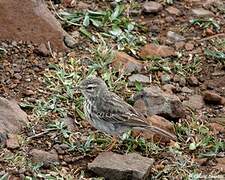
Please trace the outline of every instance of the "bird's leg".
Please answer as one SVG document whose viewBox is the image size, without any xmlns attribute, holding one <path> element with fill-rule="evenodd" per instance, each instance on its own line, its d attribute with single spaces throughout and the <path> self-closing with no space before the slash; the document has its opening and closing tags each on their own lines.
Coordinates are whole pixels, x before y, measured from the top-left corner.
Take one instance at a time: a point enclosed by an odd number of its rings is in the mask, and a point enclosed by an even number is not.
<svg viewBox="0 0 225 180">
<path fill-rule="evenodd" d="M 113 135 L 111 143 L 110 143 L 106 149 L 106 151 L 111 151 L 115 146 L 117 142 L 117 137 L 114 135 Z"/>
</svg>

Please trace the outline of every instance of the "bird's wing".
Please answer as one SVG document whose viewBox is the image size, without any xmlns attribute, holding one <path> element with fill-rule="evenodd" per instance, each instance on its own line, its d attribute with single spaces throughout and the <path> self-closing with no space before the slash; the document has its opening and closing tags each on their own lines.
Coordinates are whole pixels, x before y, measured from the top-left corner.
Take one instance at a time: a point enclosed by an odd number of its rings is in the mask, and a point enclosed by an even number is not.
<svg viewBox="0 0 225 180">
<path fill-rule="evenodd" d="M 132 127 L 145 127 L 149 125 L 144 121 L 143 120 L 143 116 L 136 111 L 132 106 L 127 103 L 122 99 L 120 97 L 113 93 L 110 93 L 99 101 L 99 103 L 101 104 L 97 105 L 97 109 L 98 117 L 105 121 L 110 121 L 115 124 L 121 124 L 126 125 Z"/>
<path fill-rule="evenodd" d="M 158 127 L 149 125 L 149 124 L 144 121 L 144 117 L 135 110 L 132 106 L 127 103 L 122 99 L 120 97 L 113 93 L 112 93 L 107 96 L 104 96 L 104 99 L 101 99 L 99 106 L 97 106 L 98 108 L 96 113 L 101 120 L 105 121 L 109 121 L 114 124 L 123 125 L 135 128 L 146 128 L 146 129 L 155 133 L 158 133 L 166 137 L 168 137 L 174 140 L 176 140 L 176 136 Z"/>
</svg>

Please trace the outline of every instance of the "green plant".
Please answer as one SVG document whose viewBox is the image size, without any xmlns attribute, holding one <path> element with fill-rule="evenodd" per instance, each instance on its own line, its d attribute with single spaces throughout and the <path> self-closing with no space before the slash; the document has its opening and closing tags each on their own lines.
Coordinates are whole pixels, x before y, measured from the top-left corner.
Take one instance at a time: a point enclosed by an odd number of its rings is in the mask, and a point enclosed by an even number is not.
<svg viewBox="0 0 225 180">
<path fill-rule="evenodd" d="M 170 5 L 174 3 L 174 1 L 172 0 L 164 0 L 167 4 L 171 4 Z"/>
<path fill-rule="evenodd" d="M 201 28 L 205 29 L 207 28 L 211 28 L 217 31 L 221 30 L 220 29 L 220 26 L 214 19 L 210 18 L 208 19 L 194 19 L 190 20 L 190 22 L 192 25 L 196 25 L 200 27 Z"/>
<path fill-rule="evenodd" d="M 128 17 L 123 15 L 124 13 L 124 5 L 118 2 L 114 10 L 108 9 L 104 11 L 92 11 L 88 10 L 85 12 L 76 12 L 72 13 L 64 12 L 60 14 L 65 20 L 66 23 L 71 25 L 80 26 L 80 32 L 86 36 L 94 42 L 98 43 L 96 36 L 88 30 L 86 29 L 91 26 L 92 26 L 98 29 L 98 31 L 102 32 L 102 36 L 103 35 L 108 38 L 110 37 L 116 41 L 117 43 L 117 48 L 120 50 L 125 50 L 130 51 L 134 54 L 136 54 L 136 52 L 139 46 L 145 44 L 146 42 L 146 38 L 135 32 L 135 27 L 138 27 L 135 22 L 131 21 Z"/>
<path fill-rule="evenodd" d="M 225 64 L 225 53 L 221 51 L 216 50 L 212 50 L 206 49 L 205 51 L 205 55 L 208 57 L 219 60 L 224 66 Z"/>
</svg>

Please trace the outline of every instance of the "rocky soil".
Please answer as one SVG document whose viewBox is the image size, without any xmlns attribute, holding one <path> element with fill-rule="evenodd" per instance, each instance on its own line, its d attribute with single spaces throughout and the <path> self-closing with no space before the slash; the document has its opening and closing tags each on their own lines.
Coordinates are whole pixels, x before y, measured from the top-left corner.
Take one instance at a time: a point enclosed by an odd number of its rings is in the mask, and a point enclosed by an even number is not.
<svg viewBox="0 0 225 180">
<path fill-rule="evenodd" d="M 0 105 L 0 179 L 90 179 L 94 178 L 123 179 L 187 179 L 210 178 L 221 179 L 225 178 L 225 47 L 225 3 L 221 0 L 189 0 L 126 1 L 78 1 L 64 0 L 63 2 L 57 1 L 46 1 L 49 12 L 56 16 L 64 29 L 60 29 L 57 41 L 51 41 L 52 37 L 49 33 L 52 27 L 48 24 L 52 21 L 57 24 L 52 16 L 46 23 L 49 29 L 43 32 L 41 40 L 37 39 L 39 31 L 32 31 L 35 35 L 32 41 L 32 33 L 24 39 L 17 40 L 21 34 L 0 36 Z M 110 89 L 122 97 L 144 115 L 149 123 L 159 127 L 177 136 L 177 140 L 173 141 L 154 133 L 132 131 L 125 134 L 122 138 L 117 140 L 110 152 L 105 152 L 113 142 L 113 138 L 94 129 L 85 119 L 82 106 L 83 98 L 80 93 L 76 91 L 75 86 L 85 77 L 91 74 L 98 75 L 106 81 Z M 0 13 L 0 22 L 4 22 L 6 29 L 8 21 L 4 14 Z M 40 14 L 36 13 L 37 8 L 32 15 L 38 21 Z M 18 22 L 18 26 L 23 27 L 23 22 Z M 9 7 L 6 2 L 3 7 Z"/>
</svg>

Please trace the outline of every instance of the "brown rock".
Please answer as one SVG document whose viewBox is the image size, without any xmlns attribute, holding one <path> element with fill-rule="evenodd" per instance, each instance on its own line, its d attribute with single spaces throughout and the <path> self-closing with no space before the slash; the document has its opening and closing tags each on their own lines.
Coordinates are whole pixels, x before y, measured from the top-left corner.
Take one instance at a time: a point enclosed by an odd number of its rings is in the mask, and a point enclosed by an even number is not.
<svg viewBox="0 0 225 180">
<path fill-rule="evenodd" d="M 0 96 L 0 124 L 1 124 L 0 128 L 0 132 L 3 133 L 3 132 L 8 133 L 12 133 L 12 134 L 20 132 L 23 127 L 25 127 L 27 122 L 28 122 L 26 113 L 20 109 L 21 108 L 17 105 L 16 101 L 12 100 L 10 101 L 4 98 L 1 98 Z"/>
<path fill-rule="evenodd" d="M 61 121 L 65 123 L 64 124 L 68 127 L 66 128 L 70 131 L 73 131 L 78 130 L 76 126 L 75 127 L 75 123 L 74 119 L 73 119 L 69 117 L 64 117 L 66 118 L 62 118 Z"/>
<path fill-rule="evenodd" d="M 22 93 L 27 96 L 31 96 L 35 94 L 35 92 L 33 90 L 27 89 Z"/>
<path fill-rule="evenodd" d="M 190 43 L 186 43 L 185 45 L 185 49 L 188 51 L 195 49 L 194 48 L 194 44 Z"/>
<path fill-rule="evenodd" d="M 0 25 L 1 23 L 0 30 L 1 34 L 0 35 L 0 40 L 4 40 L 29 41 L 39 44 L 43 43 L 46 44 L 50 42 L 52 48 L 58 50 L 64 50 L 65 48 L 63 41 L 64 36 L 69 36 L 61 27 L 60 23 L 56 19 L 51 13 L 48 9 L 46 4 L 44 0 L 23 0 L 23 3 L 19 0 L 10 0 L 6 1 L 0 1 L 0 5 L 1 9 L 0 14 Z"/>
<path fill-rule="evenodd" d="M 130 74 L 128 73 L 136 72 L 134 71 L 140 72 L 142 69 L 143 68 L 143 64 L 134 58 L 123 52 L 116 52 L 115 58 L 114 59 L 112 63 L 113 68 L 114 68 L 120 71 L 121 73 L 121 71 Z"/>
<path fill-rule="evenodd" d="M 193 16 L 194 15 L 198 17 L 206 17 L 211 16 L 214 14 L 212 12 L 202 8 L 195 8 L 197 9 L 192 9 Z"/>
<path fill-rule="evenodd" d="M 34 51 L 34 52 L 39 55 L 42 56 L 46 57 L 50 55 L 50 52 L 44 43 L 41 43 L 36 50 L 35 48 Z"/>
<path fill-rule="evenodd" d="M 208 103 L 216 104 L 221 105 L 225 105 L 225 98 L 219 95 L 214 92 L 210 91 L 205 91 L 204 94 L 204 100 Z"/>
<path fill-rule="evenodd" d="M 41 150 L 36 149 L 32 149 L 30 152 L 31 160 L 35 163 L 42 163 L 45 165 L 43 166 L 48 166 L 55 163 L 59 162 L 59 159 L 57 153 L 54 151 L 49 152 Z"/>
<path fill-rule="evenodd" d="M 225 173 L 225 157 L 221 158 L 216 158 L 217 164 L 217 165 L 212 168 L 219 170 L 221 172 Z M 222 178 L 223 180 L 223 177 Z"/>
<path fill-rule="evenodd" d="M 149 116 L 146 118 L 146 122 L 149 123 L 149 124 L 159 128 L 168 132 L 175 136 L 174 131 L 175 133 L 174 128 L 173 123 L 172 123 L 166 119 L 160 116 L 154 115 L 153 116 Z M 139 137 L 141 136 L 148 140 L 152 140 L 156 142 L 167 143 L 171 142 L 171 138 L 167 136 L 161 135 L 160 133 L 156 133 L 151 131 L 146 130 L 142 130 L 134 129 L 136 130 L 132 130 L 132 135 L 135 137 Z"/>
<path fill-rule="evenodd" d="M 145 2 L 143 5 L 143 12 L 146 13 L 156 13 L 162 10 L 163 8 L 163 7 L 160 3 L 153 1 L 147 1 L 149 2 Z"/>
<path fill-rule="evenodd" d="M 181 15 L 181 11 L 178 9 L 172 6 L 168 6 L 170 7 L 166 8 L 166 11 L 171 14 L 173 15 L 180 16 Z"/>
<path fill-rule="evenodd" d="M 162 117 L 157 115 L 154 115 L 147 118 L 148 123 L 160 128 L 161 128 L 169 132 L 174 133 L 175 131 L 173 123 Z"/>
<path fill-rule="evenodd" d="M 124 180 L 129 179 L 136 180 L 143 179 L 143 180 L 147 179 L 150 174 L 150 171 L 152 166 L 154 162 L 154 159 L 146 158 L 148 157 L 143 157 L 137 153 L 133 153 L 125 155 L 116 154 L 112 152 L 103 152 L 97 156 L 93 162 L 88 164 L 88 168 L 99 176 L 106 178 L 104 179 L 113 180 Z"/>
<path fill-rule="evenodd" d="M 146 45 L 141 49 L 140 56 L 143 58 L 156 56 L 163 57 L 175 56 L 176 54 L 173 48 L 172 47 L 164 46 L 156 45 L 152 44 L 148 44 Z"/>
<path fill-rule="evenodd" d="M 173 94 L 173 93 L 176 89 L 176 87 L 171 84 L 166 84 L 162 86 L 162 90 L 166 92 L 166 93 Z"/>
<path fill-rule="evenodd" d="M 17 136 L 13 134 L 8 134 L 8 138 L 6 142 L 6 145 L 8 149 L 16 149 L 20 147 L 20 146 L 18 142 Z"/>
<path fill-rule="evenodd" d="M 213 131 L 213 134 L 224 133 L 225 133 L 225 127 L 223 125 L 216 123 L 209 123 L 209 125 Z"/>
<path fill-rule="evenodd" d="M 190 97 L 188 101 L 183 101 L 183 105 L 188 107 L 192 109 L 193 110 L 199 109 L 203 108 L 204 104 L 203 97 L 200 95 L 194 95 Z"/>
<path fill-rule="evenodd" d="M 192 86 L 198 86 L 199 85 L 199 81 L 198 80 L 195 76 L 190 76 L 192 77 L 187 78 L 188 83 Z"/>
<path fill-rule="evenodd" d="M 185 46 L 185 42 L 183 41 L 179 41 L 181 42 L 176 42 L 175 45 L 176 50 L 180 50 L 181 49 Z"/>
</svg>

